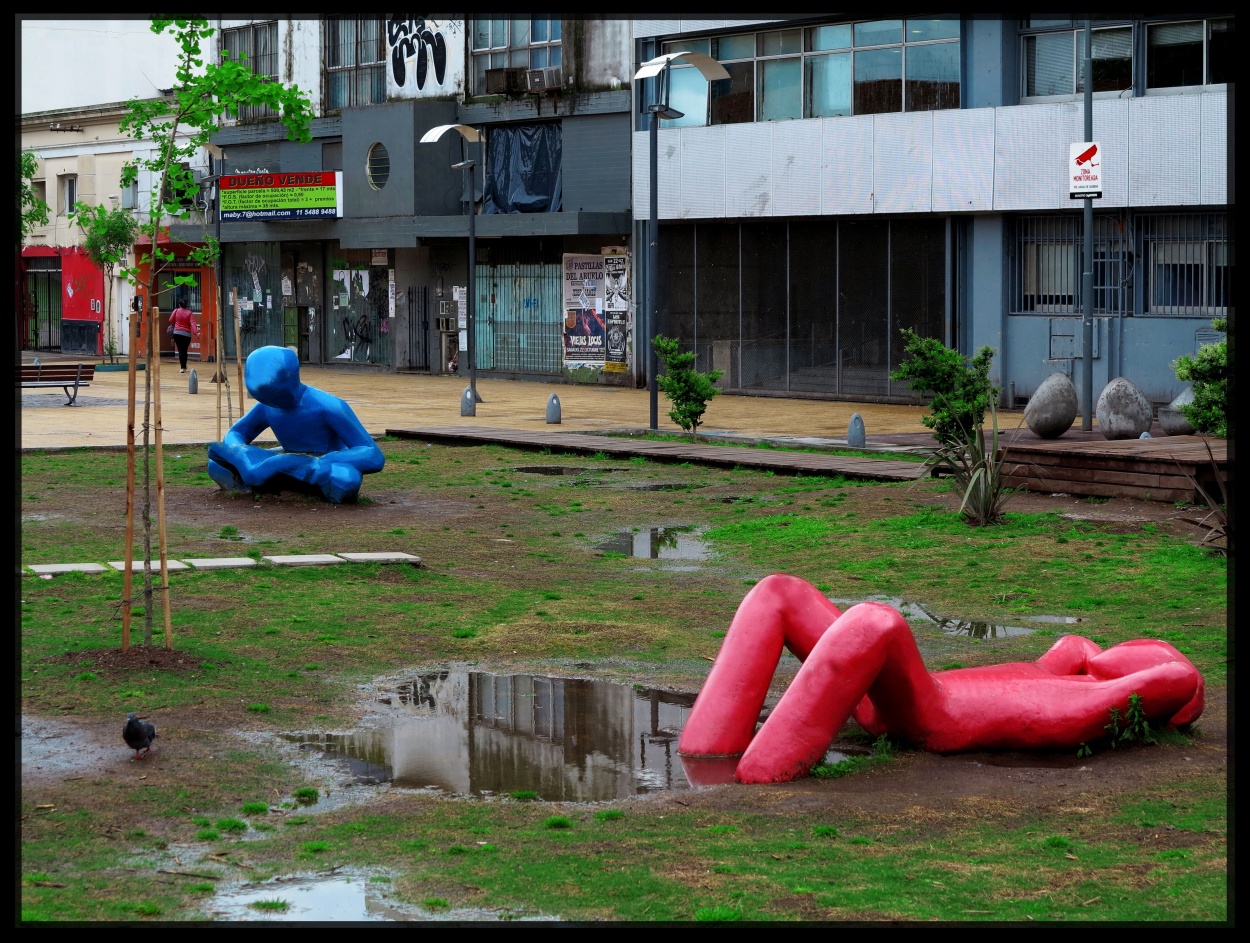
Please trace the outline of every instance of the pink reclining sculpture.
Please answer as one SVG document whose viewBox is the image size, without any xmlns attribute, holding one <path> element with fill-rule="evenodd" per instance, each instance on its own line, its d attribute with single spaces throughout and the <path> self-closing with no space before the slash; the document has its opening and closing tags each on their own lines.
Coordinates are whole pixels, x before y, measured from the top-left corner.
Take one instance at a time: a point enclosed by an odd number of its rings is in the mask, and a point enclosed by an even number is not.
<svg viewBox="0 0 1250 943">
<path fill-rule="evenodd" d="M 1110 707 L 1126 713 L 1130 694 L 1138 693 L 1147 718 L 1176 727 L 1192 723 L 1204 709 L 1204 681 L 1194 665 L 1172 646 L 1159 640 L 1134 640 L 1104 650 L 1084 637 L 1064 636 L 1036 662 L 930 672 L 926 669 L 907 623 L 898 611 L 881 603 L 861 603 L 843 613 L 812 585 L 795 577 L 774 574 L 757 584 L 741 603 L 707 680 L 692 709 L 680 740 L 680 754 L 688 758 L 740 756 L 734 777 L 741 783 L 785 782 L 802 776 L 825 755 L 835 736 L 850 716 L 872 735 L 888 733 L 929 751 L 1073 749 L 1104 736 Z M 754 731 L 784 644 L 804 664 L 758 733 Z"/>
</svg>

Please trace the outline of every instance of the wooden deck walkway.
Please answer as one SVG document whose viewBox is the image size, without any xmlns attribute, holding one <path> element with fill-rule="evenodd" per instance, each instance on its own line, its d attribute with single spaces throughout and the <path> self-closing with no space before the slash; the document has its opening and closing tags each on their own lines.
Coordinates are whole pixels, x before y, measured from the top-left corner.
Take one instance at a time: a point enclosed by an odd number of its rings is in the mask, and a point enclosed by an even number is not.
<svg viewBox="0 0 1250 943">
<path fill-rule="evenodd" d="M 767 470 L 782 474 L 841 475 L 850 478 L 885 481 L 913 481 L 927 474 L 921 463 L 804 452 L 777 451 L 745 447 L 662 442 L 578 433 L 514 430 L 467 426 L 451 427 L 386 429 L 386 435 L 443 442 L 482 444 L 493 443 L 524 449 L 585 454 L 602 454 L 622 458 L 640 456 L 657 461 Z"/>
<path fill-rule="evenodd" d="M 1218 501 L 1220 494 L 1212 464 L 1213 457 L 1220 476 L 1231 487 L 1232 471 L 1226 440 L 1191 436 L 1169 436 L 1145 439 L 1121 440 L 1037 440 L 1007 445 L 1003 470 L 1006 484 L 1012 488 L 1025 487 L 1032 491 L 1106 497 L 1128 497 L 1165 502 L 1202 503 L 1202 498 L 1192 479 L 1196 479 Z"/>
</svg>

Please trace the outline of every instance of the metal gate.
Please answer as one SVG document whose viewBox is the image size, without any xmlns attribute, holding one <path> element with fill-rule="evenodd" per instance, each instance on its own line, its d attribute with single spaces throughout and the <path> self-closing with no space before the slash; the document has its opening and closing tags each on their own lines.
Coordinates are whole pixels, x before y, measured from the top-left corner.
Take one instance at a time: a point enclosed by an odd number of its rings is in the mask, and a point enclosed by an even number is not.
<svg viewBox="0 0 1250 943">
<path fill-rule="evenodd" d="M 563 367 L 563 333 L 561 264 L 506 262 L 498 265 L 480 264 L 476 267 L 477 302 L 475 308 L 476 334 L 475 358 L 479 369 L 519 373 L 560 375 Z"/>
<path fill-rule="evenodd" d="M 414 370 L 430 371 L 429 318 L 429 286 L 410 286 L 407 291 L 408 307 L 408 331 L 409 335 L 408 368 Z"/>
<path fill-rule="evenodd" d="M 61 348 L 62 293 L 62 274 L 59 268 L 55 270 L 38 270 L 33 266 L 25 273 L 26 287 L 23 298 L 24 308 L 22 313 L 21 350 L 56 350 Z M 43 262 L 40 258 L 31 262 Z"/>
</svg>

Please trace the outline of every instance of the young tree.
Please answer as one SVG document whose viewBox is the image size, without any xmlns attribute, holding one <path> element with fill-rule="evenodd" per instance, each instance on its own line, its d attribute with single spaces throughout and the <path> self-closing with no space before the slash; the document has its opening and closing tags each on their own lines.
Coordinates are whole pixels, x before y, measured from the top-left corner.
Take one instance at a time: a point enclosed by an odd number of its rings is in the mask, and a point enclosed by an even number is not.
<svg viewBox="0 0 1250 943">
<path fill-rule="evenodd" d="M 680 353 L 680 340 L 659 335 L 652 340 L 657 356 L 664 366 L 664 373 L 656 378 L 658 386 L 669 398 L 672 408 L 669 413 L 670 418 L 684 430 L 690 432 L 693 441 L 709 400 L 721 391 L 713 384 L 724 374 L 722 370 L 712 370 L 705 374 L 694 369 L 696 354 L 692 352 Z"/>
<path fill-rule="evenodd" d="M 930 415 L 921 418 L 922 423 L 933 430 L 940 447 L 961 447 L 981 428 L 992 397 L 997 396 L 998 390 L 989 380 L 989 371 L 995 351 L 984 345 L 968 363 L 958 351 L 948 348 L 939 340 L 920 336 L 910 329 L 904 328 L 900 330 L 904 343 L 905 358 L 890 376 L 893 381 L 907 382 L 915 392 L 933 397 Z"/>
<path fill-rule="evenodd" d="M 115 361 L 117 350 L 111 307 L 114 285 L 118 272 L 135 240 L 137 223 L 131 212 L 117 207 L 106 210 L 104 206 L 90 206 L 80 201 L 74 207 L 69 219 L 82 230 L 85 236 L 84 250 L 93 263 L 105 273 L 108 289 L 105 300 L 105 319 L 107 326 L 105 350 L 111 364 Z"/>
<path fill-rule="evenodd" d="M 1231 331 L 1231 318 L 1213 319 L 1212 328 L 1226 335 L 1215 343 L 1202 345 L 1195 356 L 1181 355 L 1172 366 L 1179 380 L 1190 382 L 1193 387 L 1193 401 L 1180 407 L 1182 413 L 1198 433 L 1214 435 L 1219 438 L 1232 438 L 1234 433 L 1234 412 L 1228 408 L 1233 401 L 1234 374 L 1229 346 Z"/>
<path fill-rule="evenodd" d="M 32 230 L 47 224 L 49 217 L 49 205 L 37 196 L 32 181 L 39 168 L 36 155 L 29 150 L 20 154 L 18 220 L 18 246 L 23 243 Z"/>
<path fill-rule="evenodd" d="M 281 118 L 290 140 L 311 141 L 312 108 L 308 97 L 296 87 L 258 77 L 245 61 L 231 59 L 224 51 L 220 62 L 204 61 L 204 43 L 215 31 L 205 19 L 152 19 L 151 32 L 170 35 L 180 48 L 172 92 L 158 99 L 132 100 L 118 128 L 138 141 L 151 141 L 151 152 L 124 165 L 121 186 L 131 186 L 143 171 L 150 175 L 151 195 L 148 219 L 140 225 L 150 248 L 132 267 L 122 267 L 122 274 L 150 301 L 147 314 L 143 436 L 144 462 L 144 582 L 145 644 L 151 644 L 152 608 L 151 509 L 150 451 L 155 457 L 161 586 L 167 648 L 172 645 L 168 589 L 159 381 L 152 374 L 159 371 L 159 356 L 154 354 L 159 315 L 154 288 L 159 275 L 177 256 L 168 243 L 167 220 L 188 217 L 197 185 L 188 165 L 212 139 L 223 116 L 237 117 L 240 107 L 266 105 Z M 128 504 L 125 582 L 123 606 L 123 651 L 129 644 L 134 505 L 136 342 L 139 314 L 132 317 L 129 388 L 131 392 L 128 419 Z M 202 246 L 189 251 L 186 256 L 200 265 L 212 265 L 220 249 L 216 241 L 205 233 Z M 194 275 L 177 275 L 172 280 L 175 286 L 194 284 Z M 149 426 L 155 388 L 155 423 Z M 148 437 L 150 427 L 156 440 L 150 450 Z"/>
</svg>

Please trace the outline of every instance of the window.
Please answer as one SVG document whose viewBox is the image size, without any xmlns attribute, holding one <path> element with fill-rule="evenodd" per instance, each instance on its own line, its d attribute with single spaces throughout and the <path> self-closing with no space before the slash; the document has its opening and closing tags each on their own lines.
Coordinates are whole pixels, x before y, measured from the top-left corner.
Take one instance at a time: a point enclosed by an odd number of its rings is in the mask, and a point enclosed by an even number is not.
<svg viewBox="0 0 1250 943">
<path fill-rule="evenodd" d="M 1074 21 L 1033 18 L 1026 21 L 1026 34 L 1023 38 L 1023 93 L 1025 97 L 1038 97 L 1084 93 L 1084 28 L 1074 28 Z M 1091 47 L 1092 91 L 1117 93 L 1133 89 L 1133 27 L 1129 25 L 1097 26 L 1092 30 Z"/>
<path fill-rule="evenodd" d="M 480 94 L 485 92 L 485 73 L 487 69 L 502 68 L 536 69 L 562 66 L 562 20 L 558 18 L 532 16 L 524 19 L 484 19 L 472 21 L 471 32 L 474 87 Z"/>
<path fill-rule="evenodd" d="M 123 188 L 120 195 L 121 199 L 121 208 L 129 210 L 137 210 L 139 197 L 137 181 L 132 181 L 129 186 Z"/>
<path fill-rule="evenodd" d="M 951 108 L 960 107 L 960 22 L 956 16 L 934 18 L 881 20 L 790 28 L 664 43 L 662 52 L 696 51 L 715 57 L 731 75 L 729 79 L 707 84 L 695 68 L 678 64 L 670 70 L 670 106 L 684 113 L 684 118 L 662 121 L 662 127 L 674 127 Z"/>
<path fill-rule="evenodd" d="M 1225 83 L 1233 80 L 1231 63 L 1234 21 L 1230 18 L 1147 25 L 1146 45 L 1147 67 L 1146 86 L 1150 89 Z"/>
<path fill-rule="evenodd" d="M 1011 314 L 1073 315 L 1083 310 L 1081 287 L 1082 276 L 1083 222 L 1079 214 L 1047 217 L 1020 217 L 1015 222 L 1015 239 L 1011 261 L 1012 300 Z M 1130 237 L 1132 228 L 1120 216 L 1095 216 L 1093 273 L 1094 311 L 1099 314 L 1123 314 L 1132 312 L 1131 286 L 1135 255 Z"/>
<path fill-rule="evenodd" d="M 368 152 L 366 170 L 369 183 L 374 190 L 381 190 L 386 184 L 389 178 L 390 167 L 388 151 L 382 143 L 378 142 L 371 145 Z"/>
<path fill-rule="evenodd" d="M 1147 286 L 1145 314 L 1198 316 L 1206 318 L 1224 316 L 1233 302 L 1227 219 L 1223 214 L 1173 214 L 1145 218 L 1141 225 L 1145 253 Z"/>
<path fill-rule="evenodd" d="M 382 103 L 386 101 L 385 59 L 386 55 L 385 36 L 381 18 L 360 18 L 329 16 L 324 20 L 325 66 L 325 111 L 337 111 L 343 108 Z"/>
<path fill-rule="evenodd" d="M 69 215 L 78 199 L 78 175 L 64 175 L 59 178 L 59 187 L 61 195 L 61 211 L 63 215 Z"/>
<path fill-rule="evenodd" d="M 242 62 L 266 82 L 276 82 L 278 78 L 278 28 L 276 20 L 240 28 L 223 30 L 221 37 L 221 58 Z M 278 116 L 269 106 L 261 104 L 241 107 L 237 116 L 239 121 L 247 121 Z"/>
</svg>

